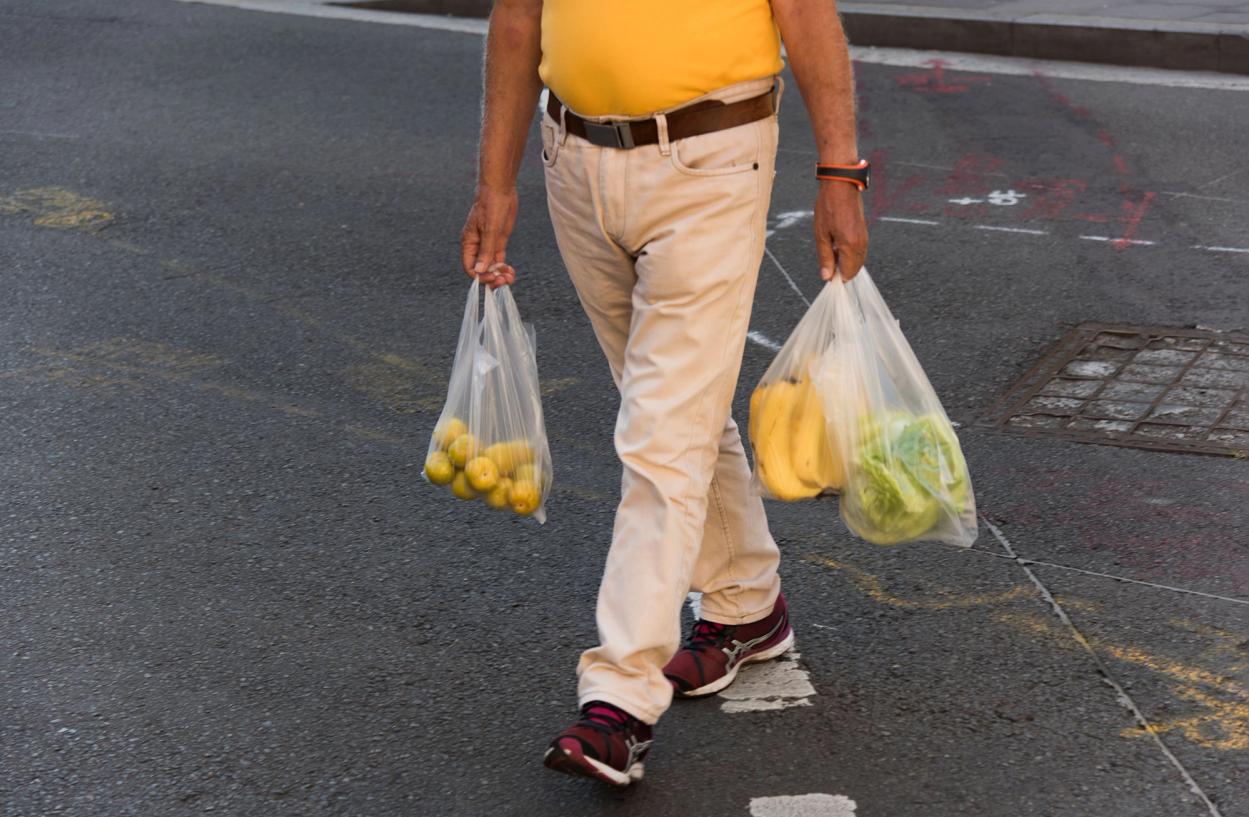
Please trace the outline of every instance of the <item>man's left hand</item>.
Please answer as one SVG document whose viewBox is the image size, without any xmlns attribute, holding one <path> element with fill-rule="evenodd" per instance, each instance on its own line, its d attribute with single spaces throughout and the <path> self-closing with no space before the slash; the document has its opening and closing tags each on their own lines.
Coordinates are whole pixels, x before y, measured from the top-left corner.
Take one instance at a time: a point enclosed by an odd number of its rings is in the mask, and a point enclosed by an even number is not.
<svg viewBox="0 0 1249 817">
<path fill-rule="evenodd" d="M 820 181 L 814 212 L 814 225 L 821 279 L 828 281 L 834 277 L 835 271 L 840 271 L 843 281 L 849 281 L 862 269 L 867 255 L 868 237 L 862 202 L 862 193 L 855 185 L 837 181 Z"/>
</svg>

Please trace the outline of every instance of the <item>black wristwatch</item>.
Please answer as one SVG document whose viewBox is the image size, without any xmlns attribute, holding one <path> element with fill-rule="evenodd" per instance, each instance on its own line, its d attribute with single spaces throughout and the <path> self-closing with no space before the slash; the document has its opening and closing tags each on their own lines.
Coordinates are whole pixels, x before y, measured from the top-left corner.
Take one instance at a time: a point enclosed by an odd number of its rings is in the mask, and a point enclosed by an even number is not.
<svg viewBox="0 0 1249 817">
<path fill-rule="evenodd" d="M 870 163 L 865 159 L 860 159 L 858 163 L 850 165 L 816 164 L 816 178 L 820 180 L 833 180 L 851 183 L 857 186 L 860 191 L 868 189 L 870 182 Z"/>
</svg>

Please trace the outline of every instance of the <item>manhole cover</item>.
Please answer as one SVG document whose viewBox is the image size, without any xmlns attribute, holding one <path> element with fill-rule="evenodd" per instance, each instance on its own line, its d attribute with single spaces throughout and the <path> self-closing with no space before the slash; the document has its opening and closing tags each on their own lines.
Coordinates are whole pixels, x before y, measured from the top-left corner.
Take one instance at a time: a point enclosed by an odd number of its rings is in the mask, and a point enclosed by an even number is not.
<svg viewBox="0 0 1249 817">
<path fill-rule="evenodd" d="M 1095 324 L 1082 324 L 1069 334 L 1014 386 L 984 419 L 984 423 L 1016 433 L 1063 438 L 1076 441 L 1172 451 L 1249 456 L 1249 335 L 1185 329 Z"/>
</svg>

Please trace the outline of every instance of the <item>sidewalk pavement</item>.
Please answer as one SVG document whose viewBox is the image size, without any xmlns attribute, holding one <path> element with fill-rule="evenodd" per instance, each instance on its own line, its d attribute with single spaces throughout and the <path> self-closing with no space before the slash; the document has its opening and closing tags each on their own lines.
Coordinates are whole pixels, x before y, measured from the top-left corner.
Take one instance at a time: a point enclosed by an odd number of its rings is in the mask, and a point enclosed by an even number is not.
<svg viewBox="0 0 1249 817">
<path fill-rule="evenodd" d="M 1130 0 L 928 0 L 919 3 L 885 1 L 869 3 L 842 3 L 840 7 L 849 37 L 853 44 L 973 52 L 1043 59 L 1073 60 L 1124 65 L 1249 74 L 1249 3 L 1244 0 L 1172 0 L 1155 3 Z"/>
<path fill-rule="evenodd" d="M 844 3 L 838 4 L 851 42 L 856 45 L 956 51 L 1161 68 L 1249 74 L 1249 0 L 1168 0 L 1159 3 L 1124 0 L 882 0 L 870 3 Z M 377 10 L 487 17 L 491 0 L 366 0 L 332 4 Z"/>
</svg>

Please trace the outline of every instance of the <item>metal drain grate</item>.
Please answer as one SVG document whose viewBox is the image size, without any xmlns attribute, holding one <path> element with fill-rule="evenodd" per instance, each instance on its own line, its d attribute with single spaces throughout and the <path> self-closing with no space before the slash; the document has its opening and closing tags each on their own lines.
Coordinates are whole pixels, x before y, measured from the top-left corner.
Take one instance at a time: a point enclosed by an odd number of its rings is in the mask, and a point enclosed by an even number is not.
<svg viewBox="0 0 1249 817">
<path fill-rule="evenodd" d="M 1191 452 L 1249 457 L 1249 335 L 1174 328 L 1119 325 L 1083 324 L 1071 332 L 1010 390 L 981 423 L 1013 432 L 1093 443 L 1170 451 Z"/>
</svg>

